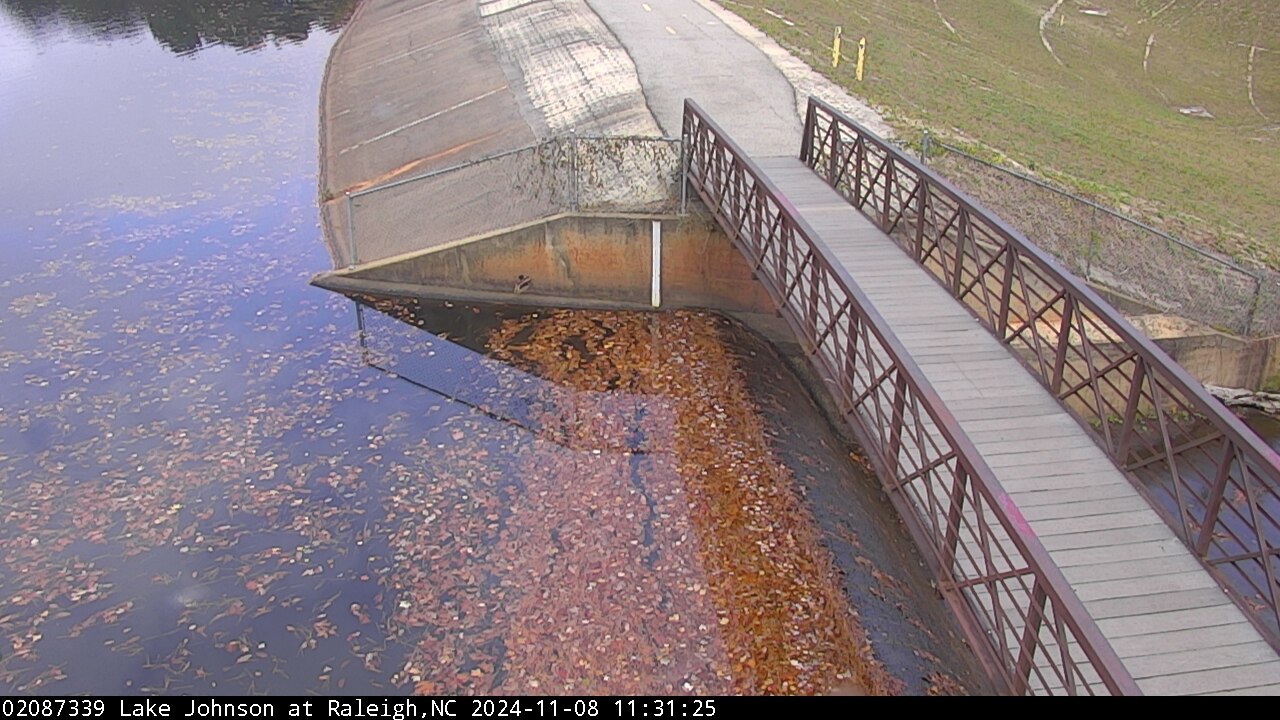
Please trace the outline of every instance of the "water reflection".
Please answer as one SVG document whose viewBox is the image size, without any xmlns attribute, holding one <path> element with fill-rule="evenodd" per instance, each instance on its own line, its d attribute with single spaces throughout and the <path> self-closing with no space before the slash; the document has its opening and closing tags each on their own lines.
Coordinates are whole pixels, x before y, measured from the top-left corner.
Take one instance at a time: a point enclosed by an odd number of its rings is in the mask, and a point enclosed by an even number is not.
<svg viewBox="0 0 1280 720">
<path fill-rule="evenodd" d="M 224 45 L 243 50 L 260 48 L 269 43 L 305 41 L 317 26 L 332 31 L 340 27 L 355 5 L 355 0 L 238 0 L 234 2 L 222 0 L 0 0 L 0 5 L 32 33 L 42 36 L 67 31 L 100 41 L 131 37 L 145 30 L 162 46 L 179 55 L 192 54 L 209 45 Z"/>
</svg>

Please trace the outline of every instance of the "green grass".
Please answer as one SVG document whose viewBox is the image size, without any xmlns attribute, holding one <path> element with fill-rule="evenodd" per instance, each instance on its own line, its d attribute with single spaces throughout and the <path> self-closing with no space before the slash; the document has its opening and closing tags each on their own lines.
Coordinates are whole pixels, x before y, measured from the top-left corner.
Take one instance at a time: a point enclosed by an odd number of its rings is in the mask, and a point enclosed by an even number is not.
<svg viewBox="0 0 1280 720">
<path fill-rule="evenodd" d="M 1242 257 L 1261 259 L 1280 267 L 1280 3 L 1273 0 L 1065 0 L 1044 34 L 1064 64 L 1059 65 L 1041 42 L 1038 22 L 1052 0 L 770 0 L 727 5 L 823 73 L 886 112 L 886 118 L 910 141 L 926 127 L 946 140 L 979 146 L 1139 215 L 1170 230 Z M 844 55 L 854 57 L 859 36 L 869 40 L 865 79 L 858 84 L 851 60 L 833 71 L 829 63 L 832 30 L 843 25 Z M 1216 116 L 1211 120 L 1182 116 L 1178 107 L 1203 106 Z M 1252 101 L 1246 80 L 1251 46 L 1255 46 Z M 1145 72 L 1143 58 L 1150 35 L 1156 35 Z M 1084 8 L 1106 9 L 1106 18 L 1082 14 Z M 791 26 L 765 12 L 765 7 L 795 24 Z"/>
</svg>

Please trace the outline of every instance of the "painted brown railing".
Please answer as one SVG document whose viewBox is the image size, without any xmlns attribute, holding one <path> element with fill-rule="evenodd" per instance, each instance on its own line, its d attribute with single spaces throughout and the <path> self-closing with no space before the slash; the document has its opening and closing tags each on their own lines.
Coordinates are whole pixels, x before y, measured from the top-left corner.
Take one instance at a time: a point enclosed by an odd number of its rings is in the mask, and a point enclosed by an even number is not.
<svg viewBox="0 0 1280 720">
<path fill-rule="evenodd" d="M 1010 693 L 1139 694 L 1137 686 L 990 469 L 890 329 L 840 263 L 835 261 L 813 230 L 754 164 L 694 102 L 686 100 L 683 129 L 689 182 L 749 262 L 804 348 L 875 466 L 890 497 L 936 575 L 939 587 L 999 691 Z"/>
<path fill-rule="evenodd" d="M 918 162 L 821 101 L 811 97 L 806 118 L 801 159 L 931 273 L 999 339 L 1010 346 L 1042 383 L 1081 421 L 1275 648 L 1280 647 L 1280 457 L 1184 370 L 1091 289 L 1027 239 Z"/>
</svg>

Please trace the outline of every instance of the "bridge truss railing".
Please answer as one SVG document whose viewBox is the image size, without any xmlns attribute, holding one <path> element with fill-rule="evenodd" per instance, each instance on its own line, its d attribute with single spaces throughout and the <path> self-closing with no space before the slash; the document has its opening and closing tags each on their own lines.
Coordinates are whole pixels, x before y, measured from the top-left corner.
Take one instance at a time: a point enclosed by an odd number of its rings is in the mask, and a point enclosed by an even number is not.
<svg viewBox="0 0 1280 720">
<path fill-rule="evenodd" d="M 1047 389 L 1078 417 L 1180 538 L 1196 554 L 1273 646 L 1280 647 L 1280 457 L 1186 372 L 1091 289 L 1027 239 L 916 160 L 821 101 L 810 98 L 800 158 L 838 192 L 889 235 L 1022 360 Z"/>
<path fill-rule="evenodd" d="M 936 575 L 939 587 L 998 688 L 1009 693 L 1138 694 L 1138 688 L 981 456 L 887 325 L 843 267 L 749 157 L 692 101 L 685 102 L 683 133 L 689 182 L 748 261 L 791 327 L 878 470 L 885 489 Z"/>
</svg>

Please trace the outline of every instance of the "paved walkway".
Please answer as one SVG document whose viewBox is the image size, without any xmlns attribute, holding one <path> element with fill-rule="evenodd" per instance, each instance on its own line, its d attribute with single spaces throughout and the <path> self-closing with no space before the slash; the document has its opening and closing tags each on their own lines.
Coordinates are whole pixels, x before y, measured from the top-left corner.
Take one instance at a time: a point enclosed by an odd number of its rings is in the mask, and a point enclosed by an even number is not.
<svg viewBox="0 0 1280 720">
<path fill-rule="evenodd" d="M 1280 693 L 1280 659 L 1207 572 L 1074 419 L 991 334 L 892 241 L 803 164 L 793 157 L 767 157 L 754 160 L 816 231 L 884 317 L 993 470 L 1144 692 L 1149 694 Z"/>
<path fill-rule="evenodd" d="M 714 117 L 724 119 L 724 127 L 751 155 L 778 155 L 794 153 L 799 147 L 802 122 L 796 111 L 796 90 L 766 55 L 701 5 L 691 0 L 586 0 L 626 48 L 636 67 L 645 96 L 665 135 L 678 138 L 682 128 L 684 98 L 691 98 Z"/>
</svg>

